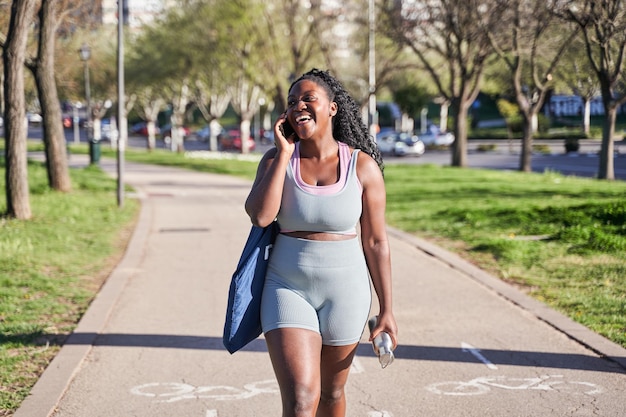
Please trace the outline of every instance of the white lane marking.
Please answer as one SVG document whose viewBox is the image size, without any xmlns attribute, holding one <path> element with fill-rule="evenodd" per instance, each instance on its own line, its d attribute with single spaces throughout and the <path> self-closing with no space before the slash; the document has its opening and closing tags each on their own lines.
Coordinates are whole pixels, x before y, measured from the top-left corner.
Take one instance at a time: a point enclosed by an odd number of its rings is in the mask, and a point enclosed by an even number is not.
<svg viewBox="0 0 626 417">
<path fill-rule="evenodd" d="M 489 369 L 496 370 L 498 369 L 498 367 L 488 360 L 485 356 L 480 353 L 480 350 L 465 342 L 462 342 L 461 345 L 462 349 L 464 352 L 468 352 L 471 354 L 487 366 Z"/>
<path fill-rule="evenodd" d="M 381 411 L 372 411 L 368 412 L 368 417 L 393 417 L 393 414 L 387 411 Z"/>
<path fill-rule="evenodd" d="M 217 410 L 207 410 L 205 417 L 218 417 L 218 413 Z"/>
<path fill-rule="evenodd" d="M 579 381 L 569 381 L 565 380 L 563 375 L 541 375 L 543 376 L 525 378 L 497 376 L 481 377 L 475 378 L 469 381 L 449 381 L 431 384 L 425 388 L 434 394 L 454 396 L 468 396 L 485 394 L 489 392 L 494 388 L 517 391 L 524 390 L 537 390 L 544 391 L 576 393 L 587 395 L 601 394 L 605 390 L 600 386 L 594 383 Z"/>
</svg>

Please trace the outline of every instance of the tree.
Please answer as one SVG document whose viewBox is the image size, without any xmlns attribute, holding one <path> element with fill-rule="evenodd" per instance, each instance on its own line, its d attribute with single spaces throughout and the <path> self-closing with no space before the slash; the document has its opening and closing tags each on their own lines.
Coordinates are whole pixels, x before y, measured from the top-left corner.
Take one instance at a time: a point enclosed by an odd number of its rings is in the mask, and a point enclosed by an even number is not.
<svg viewBox="0 0 626 417">
<path fill-rule="evenodd" d="M 228 75 L 232 73 L 232 65 L 237 64 L 228 59 L 223 59 L 230 53 L 229 44 L 230 29 L 225 33 L 217 27 L 222 23 L 229 22 L 228 27 L 242 29 L 238 22 L 233 22 L 230 16 L 223 14 L 219 2 L 211 2 L 186 12 L 190 17 L 190 25 L 195 33 L 206 33 L 201 38 L 197 38 L 193 45 L 194 49 L 205 51 L 202 55 L 197 70 L 194 74 L 192 93 L 192 99 L 195 105 L 209 125 L 209 149 L 215 151 L 219 149 L 218 138 L 221 128 L 218 120 L 225 112 L 229 106 L 231 97 L 228 91 L 227 83 Z"/>
<path fill-rule="evenodd" d="M 96 32 L 90 32 L 90 39 L 89 43 L 91 50 L 91 56 L 88 63 L 90 73 L 92 133 L 94 140 L 99 141 L 101 138 L 101 133 L 102 119 L 111 114 L 114 102 L 117 102 L 117 41 L 116 34 L 113 27 L 102 27 Z M 126 105 L 132 106 L 133 98 L 125 96 Z M 115 145 L 117 137 L 111 139 L 111 146 Z"/>
<path fill-rule="evenodd" d="M 487 61 L 494 53 L 487 34 L 496 32 L 500 26 L 502 13 L 507 8 L 497 3 L 475 0 L 443 0 L 411 1 L 387 0 L 384 10 L 384 17 L 388 19 L 387 28 L 389 36 L 409 48 L 416 55 L 424 69 L 436 86 L 439 94 L 445 101 L 451 103 L 454 120 L 454 131 L 456 139 L 452 147 L 452 166 L 467 167 L 467 141 L 469 108 L 479 94 L 485 68 Z"/>
<path fill-rule="evenodd" d="M 250 0 L 243 0 L 238 2 L 220 1 L 211 11 L 215 17 L 213 29 L 222 35 L 215 37 L 215 45 L 218 50 L 224 52 L 218 55 L 223 59 L 224 66 L 230 70 L 222 75 L 222 79 L 227 85 L 227 91 L 230 97 L 233 108 L 240 118 L 240 127 L 241 149 L 242 153 L 249 153 L 249 147 L 248 139 L 251 135 L 251 123 L 254 116 L 260 109 L 260 98 L 264 95 L 262 87 L 264 78 L 263 71 L 258 70 L 257 63 L 263 62 L 264 46 L 267 40 L 263 38 L 256 22 L 257 16 L 261 14 L 263 5 Z M 235 22 L 239 30 L 232 31 L 232 26 Z M 223 34 L 229 34 L 226 39 Z"/>
<path fill-rule="evenodd" d="M 208 10 L 208 2 L 192 2 L 179 9 L 173 9 L 153 24 L 144 28 L 130 49 L 127 64 L 127 77 L 129 85 L 137 92 L 150 91 L 150 100 L 154 102 L 160 96 L 167 103 L 171 126 L 171 150 L 184 152 L 184 142 L 183 125 L 192 106 L 193 85 L 207 62 L 207 57 L 220 52 L 216 50 L 212 38 L 217 35 L 228 37 L 229 31 L 222 34 L 215 30 L 212 16 L 207 14 L 205 10 Z"/>
<path fill-rule="evenodd" d="M 610 180 L 615 179 L 614 172 L 614 139 L 616 117 L 618 108 L 626 102 L 626 87 L 623 73 L 626 56 L 626 8 L 623 0 L 569 0 L 564 2 L 562 16 L 578 25 L 581 29 L 589 62 L 599 82 L 604 108 L 604 119 L 598 178 Z"/>
<path fill-rule="evenodd" d="M 390 83 L 394 102 L 400 107 L 403 113 L 414 119 L 419 118 L 426 109 L 427 104 L 433 99 L 432 95 L 428 92 L 426 87 L 422 85 L 417 79 L 410 79 L 407 72 L 394 78 Z M 423 133 L 427 130 L 425 125 L 420 125 Z"/>
<path fill-rule="evenodd" d="M 582 101 L 582 121 L 583 131 L 586 136 L 589 136 L 590 132 L 591 100 L 600 94 L 600 89 L 598 80 L 586 56 L 584 43 L 582 37 L 578 35 L 573 41 L 572 47 L 568 49 L 563 58 L 562 63 L 556 71 L 555 78 L 563 80 L 563 88 L 580 97 Z"/>
<path fill-rule="evenodd" d="M 230 86 L 229 90 L 231 98 L 231 102 L 235 111 L 240 117 L 240 125 L 241 151 L 245 154 L 250 152 L 248 139 L 251 137 L 251 122 L 255 114 L 259 111 L 260 107 L 259 99 L 261 96 L 262 91 L 260 87 L 253 84 L 242 76 L 236 83 Z"/>
<path fill-rule="evenodd" d="M 166 104 L 163 93 L 152 87 L 139 87 L 132 96 L 134 97 L 135 103 L 135 109 L 140 118 L 146 122 L 147 136 L 147 147 L 148 151 L 154 150 L 156 146 L 156 135 L 157 119 L 160 111 L 164 109 Z"/>
<path fill-rule="evenodd" d="M 6 147 L 5 151 L 7 212 L 9 216 L 22 220 L 31 218 L 32 214 L 30 206 L 26 148 L 27 127 L 24 122 L 25 118 L 24 73 L 24 65 L 26 57 L 26 48 L 29 30 L 33 17 L 36 0 L 22 0 L 13 2 L 11 8 L 11 16 L 3 56 L 5 78 L 4 82 L 5 98 L 5 133 Z"/>
<path fill-rule="evenodd" d="M 564 52 L 576 34 L 576 30 L 569 30 L 564 24 L 556 25 L 555 2 L 543 0 L 497 0 L 505 11 L 502 17 L 506 31 L 496 27 L 497 31 L 488 33 L 491 44 L 508 69 L 515 96 L 522 118 L 523 131 L 522 148 L 519 167 L 520 171 L 531 172 L 531 163 L 533 135 L 537 132 L 537 116 L 543 105 L 551 87 L 554 71 Z"/>
<path fill-rule="evenodd" d="M 169 103 L 171 112 L 170 116 L 171 130 L 171 150 L 176 151 L 180 153 L 184 152 L 184 137 L 183 128 L 190 100 L 192 94 L 190 90 L 190 79 L 186 77 L 180 80 L 172 80 L 167 87 L 168 95 L 170 99 Z"/>
<path fill-rule="evenodd" d="M 165 90 L 165 80 L 163 80 L 158 62 L 167 59 L 167 54 L 161 54 L 158 44 L 150 41 L 154 38 L 140 36 L 126 52 L 125 66 L 126 86 L 131 96 L 135 98 L 135 104 L 134 108 L 138 116 L 145 121 L 148 135 L 146 145 L 147 149 L 151 151 L 156 148 L 156 137 L 157 119 L 160 112 L 166 108 L 168 99 Z M 149 31 L 154 30 L 149 27 Z"/>
<path fill-rule="evenodd" d="M 55 79 L 54 64 L 56 31 L 58 27 L 58 15 L 62 8 L 58 0 L 42 0 L 39 12 L 39 35 L 37 56 L 26 63 L 34 76 L 43 118 L 43 140 L 45 149 L 47 170 L 49 186 L 56 191 L 68 192 L 72 189 L 68 166 L 64 132 L 62 124 L 62 117 Z"/>
<path fill-rule="evenodd" d="M 11 2 L 4 0 L 0 2 L 0 28 L 3 28 L 0 31 L 0 54 L 2 53 L 6 39 L 6 31 L 9 24 Z M 4 94 L 4 66 L 2 66 L 2 71 L 0 71 L 0 115 L 4 115 L 4 101 L 5 103 Z"/>
<path fill-rule="evenodd" d="M 206 79 L 198 79 L 196 82 L 196 88 L 194 98 L 195 103 L 202 115 L 209 125 L 209 149 L 213 151 L 218 150 L 218 138 L 220 127 L 219 119 L 224 114 L 228 107 L 231 98 L 229 93 L 225 91 L 221 92 L 222 87 L 218 85 L 211 85 L 214 78 L 207 73 Z"/>
<path fill-rule="evenodd" d="M 304 2 L 297 0 L 270 0 L 265 2 L 250 2 L 255 5 L 247 11 L 247 15 L 254 17 L 246 27 L 250 35 L 258 39 L 255 43 L 257 61 L 251 63 L 264 70 L 254 72 L 250 71 L 252 84 L 263 86 L 266 95 L 273 98 L 278 112 L 282 112 L 286 107 L 287 91 L 292 81 L 313 67 L 328 69 L 337 74 L 342 73 L 345 78 L 349 78 L 338 64 L 338 59 L 334 54 L 337 37 L 332 29 L 341 19 L 351 15 L 350 6 L 355 4 L 354 0 L 332 3 L 319 0 Z M 342 27 L 346 28 L 347 22 L 343 21 Z M 260 14 L 264 18 L 257 18 Z"/>
</svg>

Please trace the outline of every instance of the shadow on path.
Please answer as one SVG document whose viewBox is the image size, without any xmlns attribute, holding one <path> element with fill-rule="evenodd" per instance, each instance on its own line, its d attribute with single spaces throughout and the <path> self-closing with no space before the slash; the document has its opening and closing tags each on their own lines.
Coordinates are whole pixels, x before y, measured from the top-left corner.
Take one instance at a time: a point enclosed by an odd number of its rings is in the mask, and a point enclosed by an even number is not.
<svg viewBox="0 0 626 417">
<path fill-rule="evenodd" d="M 626 372 L 620 365 L 606 358 L 591 355 L 551 352 L 541 352 L 514 350 L 480 349 L 481 354 L 487 358 L 495 365 L 505 365 L 593 371 L 625 374 Z M 65 345 L 84 345 L 122 347 L 137 347 L 173 349 L 224 350 L 221 337 L 214 337 L 183 335 L 139 334 L 120 334 L 74 333 L 67 338 Z M 475 356 L 458 347 L 400 345 L 395 351 L 396 359 L 444 362 L 479 363 Z M 241 350 L 245 352 L 267 352 L 264 339 L 257 339 Z M 373 358 L 374 354 L 369 343 L 365 342 L 360 344 L 357 351 L 358 356 Z"/>
</svg>

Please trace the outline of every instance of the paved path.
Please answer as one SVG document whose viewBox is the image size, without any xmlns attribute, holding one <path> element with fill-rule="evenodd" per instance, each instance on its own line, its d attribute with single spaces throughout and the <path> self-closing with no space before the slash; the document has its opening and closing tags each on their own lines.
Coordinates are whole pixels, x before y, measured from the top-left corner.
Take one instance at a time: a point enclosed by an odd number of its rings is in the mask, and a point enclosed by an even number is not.
<svg viewBox="0 0 626 417">
<path fill-rule="evenodd" d="M 280 399 L 262 337 L 231 357 L 222 347 L 221 339 L 228 284 L 250 225 L 242 207 L 251 183 L 237 178 L 127 163 L 125 179 L 135 187 L 142 202 L 141 215 L 127 252 L 75 330 L 14 417 L 243 417 L 280 415 Z M 365 337 L 353 366 L 347 390 L 350 417 L 415 417 L 592 416 L 615 417 L 626 415 L 626 351 L 438 247 L 395 230 L 390 230 L 394 279 L 395 309 L 401 334 L 396 362 L 382 371 Z M 101 167 L 115 175 L 114 163 L 103 159 Z M 83 163 L 79 156 L 72 156 L 73 163 Z"/>
</svg>

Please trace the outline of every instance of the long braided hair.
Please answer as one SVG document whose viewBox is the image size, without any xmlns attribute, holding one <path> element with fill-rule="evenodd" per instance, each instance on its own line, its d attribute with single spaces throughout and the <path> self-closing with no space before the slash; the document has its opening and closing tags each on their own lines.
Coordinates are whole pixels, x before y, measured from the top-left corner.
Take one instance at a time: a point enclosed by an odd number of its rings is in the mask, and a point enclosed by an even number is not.
<svg viewBox="0 0 626 417">
<path fill-rule="evenodd" d="M 375 141 L 369 134 L 368 129 L 362 120 L 360 108 L 358 104 L 349 94 L 340 82 L 326 71 L 316 69 L 312 69 L 292 83 L 289 90 L 297 83 L 302 80 L 311 80 L 323 88 L 328 94 L 330 101 L 336 102 L 338 106 L 338 110 L 333 119 L 333 135 L 335 139 L 357 149 L 359 149 L 371 156 L 376 161 L 382 172 L 384 167 L 381 154 Z"/>
</svg>

